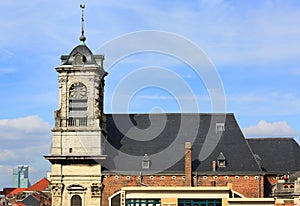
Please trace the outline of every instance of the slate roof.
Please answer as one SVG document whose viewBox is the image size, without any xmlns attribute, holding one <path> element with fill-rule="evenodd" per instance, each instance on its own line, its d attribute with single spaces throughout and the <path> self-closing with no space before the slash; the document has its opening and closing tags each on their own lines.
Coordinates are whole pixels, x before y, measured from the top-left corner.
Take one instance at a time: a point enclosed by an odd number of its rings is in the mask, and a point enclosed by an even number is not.
<svg viewBox="0 0 300 206">
<path fill-rule="evenodd" d="M 247 140 L 252 149 L 253 153 L 258 154 L 261 159 L 261 166 L 264 171 L 272 173 L 283 173 L 299 171 L 300 169 L 300 148 L 297 142 L 292 138 L 249 138 Z"/>
<path fill-rule="evenodd" d="M 22 202 L 23 203 L 26 205 L 35 206 L 40 206 L 40 202 L 36 197 L 32 195 L 29 195 L 23 199 Z"/>
<path fill-rule="evenodd" d="M 105 151 L 109 153 L 107 162 L 104 165 L 110 170 L 122 167 L 120 171 L 140 171 L 142 159 L 146 153 L 150 157 L 151 165 L 150 170 L 165 173 L 184 173 L 184 146 L 187 141 L 192 142 L 193 166 L 193 171 L 202 172 L 212 172 L 212 161 L 216 161 L 222 151 L 227 163 L 225 168 L 217 168 L 217 172 L 235 172 L 252 173 L 262 172 L 250 148 L 241 131 L 233 114 L 196 114 L 168 113 L 166 114 L 106 114 L 107 121 L 108 143 L 105 147 Z M 225 131 L 220 133 L 216 132 L 216 124 L 225 122 Z M 128 156 L 124 159 L 120 158 L 125 154 Z"/>
<path fill-rule="evenodd" d="M 74 60 L 74 56 L 78 53 L 85 57 L 85 61 L 84 64 L 90 64 L 94 65 L 97 64 L 94 56 L 90 49 L 85 45 L 79 45 L 73 49 L 69 55 L 64 65 L 72 65 Z"/>
</svg>

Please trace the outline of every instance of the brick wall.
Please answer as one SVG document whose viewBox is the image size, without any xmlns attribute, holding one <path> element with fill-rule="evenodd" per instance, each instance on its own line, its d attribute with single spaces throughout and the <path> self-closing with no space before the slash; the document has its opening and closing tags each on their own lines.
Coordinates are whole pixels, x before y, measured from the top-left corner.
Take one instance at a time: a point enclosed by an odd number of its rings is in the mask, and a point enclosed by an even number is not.
<svg viewBox="0 0 300 206">
<path fill-rule="evenodd" d="M 186 179 L 185 175 L 163 175 L 143 176 L 142 180 L 141 182 L 139 176 L 110 175 L 106 175 L 103 179 L 103 184 L 104 186 L 102 194 L 102 206 L 108 206 L 108 198 L 115 193 L 121 190 L 122 187 L 139 186 L 147 185 L 148 186 L 186 186 Z M 258 185 L 258 176 L 251 175 L 247 176 L 246 175 L 226 176 L 215 176 L 213 175 L 203 176 L 202 175 L 197 177 L 193 177 L 193 186 L 225 186 L 231 182 L 232 184 L 232 189 L 246 197 L 258 197 L 259 188 Z M 263 177 L 261 177 L 260 183 L 260 197 L 263 197 Z"/>
<path fill-rule="evenodd" d="M 263 178 L 261 175 L 260 179 L 262 180 L 258 181 L 258 176 L 250 175 L 229 175 L 227 176 L 210 175 L 206 176 L 197 176 L 197 182 L 194 176 L 194 183 L 192 183 L 196 186 L 226 186 L 228 182 L 229 183 L 232 183 L 232 189 L 246 197 L 251 197 L 253 198 L 258 197 L 258 193 L 260 192 L 260 197 L 263 197 Z M 260 183 L 260 189 L 259 186 L 259 181 Z"/>
<path fill-rule="evenodd" d="M 282 203 L 276 203 L 275 206 L 296 206 L 296 202 L 295 204 L 293 200 L 287 200 Z"/>
<path fill-rule="evenodd" d="M 102 194 L 102 206 L 108 206 L 108 198 L 115 193 L 121 190 L 122 187 L 135 186 L 140 186 L 144 185 L 151 186 L 185 186 L 186 182 L 186 179 L 184 175 L 168 175 L 164 176 L 164 175 L 143 176 L 142 180 L 141 182 L 139 176 L 134 176 L 112 175 L 106 175 L 103 179 L 103 184 L 104 186 Z"/>
</svg>

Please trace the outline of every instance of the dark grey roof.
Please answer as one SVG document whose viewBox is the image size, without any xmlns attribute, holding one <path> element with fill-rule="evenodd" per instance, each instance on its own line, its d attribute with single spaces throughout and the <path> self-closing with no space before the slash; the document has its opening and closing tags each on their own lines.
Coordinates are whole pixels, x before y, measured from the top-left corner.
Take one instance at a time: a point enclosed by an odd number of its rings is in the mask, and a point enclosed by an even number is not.
<svg viewBox="0 0 300 206">
<path fill-rule="evenodd" d="M 108 153 L 108 161 L 104 164 L 108 165 L 108 169 L 113 170 L 112 167 L 119 167 L 116 165 L 124 163 L 124 170 L 139 170 L 140 163 L 145 154 L 149 156 L 153 170 L 163 172 L 184 172 L 184 143 L 188 141 L 192 142 L 193 166 L 193 171 L 204 172 L 212 171 L 212 161 L 216 161 L 221 151 L 226 158 L 226 167 L 222 168 L 217 168 L 217 172 L 226 172 L 230 171 L 241 172 L 262 172 L 252 152 L 239 127 L 233 114 L 186 114 L 170 113 L 168 114 L 106 114 L 107 119 L 108 145 L 112 145 L 115 150 L 114 152 L 106 145 L 105 149 Z M 216 132 L 216 123 L 221 123 L 225 122 L 225 130 L 221 133 Z M 120 158 L 120 153 L 126 154 L 129 158 Z M 123 159 L 118 162 L 118 158 Z M 218 139 L 218 134 L 221 135 Z M 130 157 L 137 157 L 135 159 Z"/>
<path fill-rule="evenodd" d="M 281 172 L 286 173 L 300 170 L 300 150 L 299 146 L 296 141 L 292 138 L 252 138 L 247 140 L 252 149 L 253 153 L 258 154 L 261 159 L 261 166 L 263 170 L 268 172 L 275 173 Z"/>
<path fill-rule="evenodd" d="M 84 45 L 79 45 L 72 50 L 67 59 L 64 63 L 64 65 L 72 65 L 75 59 L 74 58 L 78 53 L 82 55 L 84 58 L 84 64 L 90 64 L 94 65 L 97 64 L 94 56 L 90 49 L 85 45 L 83 44 Z"/>
<path fill-rule="evenodd" d="M 24 198 L 21 202 L 25 204 L 25 205 L 38 206 L 40 205 L 40 201 L 33 195 L 28 195 L 28 196 Z"/>
</svg>

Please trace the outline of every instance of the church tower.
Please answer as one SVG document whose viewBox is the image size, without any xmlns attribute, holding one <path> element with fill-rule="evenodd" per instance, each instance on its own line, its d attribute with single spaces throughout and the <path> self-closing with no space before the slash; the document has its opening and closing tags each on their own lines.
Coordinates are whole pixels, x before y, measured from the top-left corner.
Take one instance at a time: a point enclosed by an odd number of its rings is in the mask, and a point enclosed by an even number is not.
<svg viewBox="0 0 300 206">
<path fill-rule="evenodd" d="M 52 139 L 51 154 L 44 157 L 52 163 L 51 179 L 52 201 L 52 206 L 59 206 L 100 205 L 101 201 L 102 180 L 101 179 L 101 166 L 100 162 L 105 159 L 103 148 L 103 141 L 106 137 L 105 120 L 103 109 L 104 78 L 107 74 L 103 68 L 104 55 L 94 55 L 85 43 L 84 28 L 84 5 L 80 5 L 82 9 L 82 33 L 80 39 L 80 44 L 73 49 L 70 54 L 61 56 L 61 65 L 56 68 L 58 75 L 59 104 L 58 109 L 54 112 L 55 122 L 55 126 L 52 131 Z"/>
</svg>

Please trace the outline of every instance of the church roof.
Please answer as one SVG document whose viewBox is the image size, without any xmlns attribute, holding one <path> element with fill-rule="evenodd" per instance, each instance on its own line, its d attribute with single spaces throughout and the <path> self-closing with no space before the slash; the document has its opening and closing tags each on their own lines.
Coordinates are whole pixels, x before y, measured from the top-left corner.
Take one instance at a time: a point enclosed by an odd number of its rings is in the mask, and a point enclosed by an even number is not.
<svg viewBox="0 0 300 206">
<path fill-rule="evenodd" d="M 258 155 L 261 159 L 261 166 L 264 171 L 272 173 L 277 173 L 281 172 L 283 173 L 292 172 L 300 170 L 300 148 L 297 142 L 292 138 L 251 138 L 247 140 L 254 153 Z"/>
<path fill-rule="evenodd" d="M 155 161 L 153 156 L 163 152 L 169 150 L 163 157 L 170 158 L 170 160 L 179 154 L 180 158 L 162 172 L 184 172 L 184 143 L 188 141 L 192 142 L 192 159 L 193 171 L 202 172 L 208 172 L 212 171 L 212 162 L 217 160 L 221 152 L 226 158 L 226 167 L 222 168 L 217 168 L 217 172 L 262 172 L 250 148 L 241 131 L 233 114 L 201 114 L 169 113 L 167 114 L 107 114 L 107 128 L 109 144 L 113 146 L 116 150 L 132 156 L 143 156 L 147 153 L 151 161 Z M 219 141 L 217 137 L 216 125 L 221 123 L 224 119 L 224 130 L 221 135 Z M 210 147 L 214 147 L 214 143 L 216 146 L 212 151 L 207 151 L 208 157 L 203 156 L 203 151 Z M 111 161 L 115 158 L 109 154 L 108 157 Z M 132 170 L 140 168 L 131 167 Z"/>
</svg>

